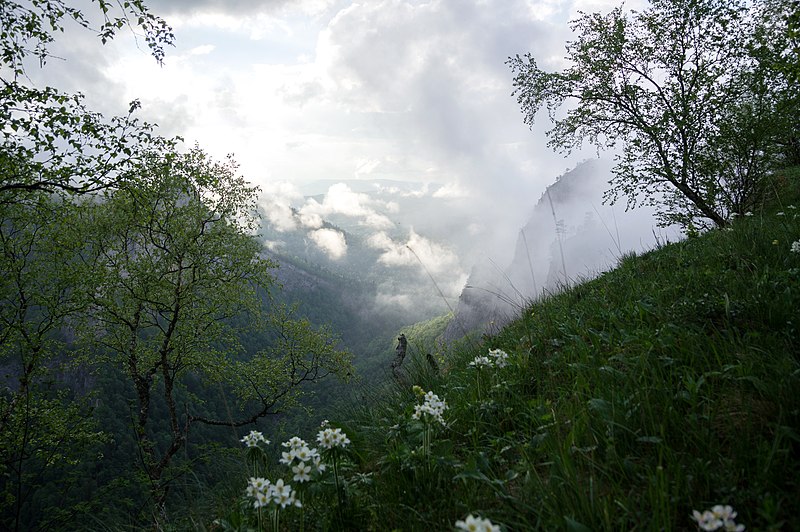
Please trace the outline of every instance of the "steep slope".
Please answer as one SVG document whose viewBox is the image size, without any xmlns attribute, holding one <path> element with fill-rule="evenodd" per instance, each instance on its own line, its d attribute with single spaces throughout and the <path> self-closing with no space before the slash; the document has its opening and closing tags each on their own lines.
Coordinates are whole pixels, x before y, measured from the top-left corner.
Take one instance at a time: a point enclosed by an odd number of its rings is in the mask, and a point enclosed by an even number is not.
<svg viewBox="0 0 800 532">
<path fill-rule="evenodd" d="M 449 340 L 461 337 L 467 332 L 491 332 L 506 323 L 528 303 L 544 294 L 554 293 L 580 280 L 590 278 L 611 268 L 623 254 L 632 250 L 639 251 L 652 248 L 661 239 L 676 238 L 676 231 L 669 230 L 659 236 L 651 212 L 645 209 L 625 213 L 622 208 L 602 205 L 602 196 L 610 176 L 610 166 L 602 160 L 587 160 L 559 177 L 547 188 L 533 208 L 528 222 L 520 229 L 512 261 L 504 269 L 488 261 L 475 265 L 459 300 L 455 316 L 444 336 Z"/>
</svg>

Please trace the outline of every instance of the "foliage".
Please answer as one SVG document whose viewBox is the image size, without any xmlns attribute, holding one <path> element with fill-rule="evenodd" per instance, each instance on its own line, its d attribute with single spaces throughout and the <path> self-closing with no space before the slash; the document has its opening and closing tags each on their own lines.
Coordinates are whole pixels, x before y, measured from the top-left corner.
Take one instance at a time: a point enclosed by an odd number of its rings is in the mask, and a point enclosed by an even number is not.
<svg viewBox="0 0 800 532">
<path fill-rule="evenodd" d="M 134 183 L 106 193 L 102 201 L 87 203 L 86 223 L 93 233 L 86 259 L 98 276 L 83 329 L 98 348 L 127 373 L 137 399 L 135 428 L 144 469 L 152 488 L 157 520 L 161 520 L 171 477 L 165 475 L 176 453 L 184 447 L 191 425 L 198 423 L 240 427 L 292 404 L 299 394 L 299 385 L 350 371 L 349 354 L 338 349 L 328 331 L 315 331 L 306 320 L 291 320 L 286 313 L 262 317 L 262 296 L 272 283 L 269 270 L 275 265 L 260 257 L 261 245 L 251 234 L 256 225 L 255 210 L 256 190 L 237 175 L 234 162 L 216 163 L 197 147 L 187 153 L 153 153 L 148 156 Z M 177 395 L 190 375 L 211 383 L 232 385 L 234 393 L 254 410 L 238 419 L 211 419 L 198 413 L 195 405 L 203 401 L 188 395 L 180 406 Z M 272 346 L 243 362 L 236 362 L 243 350 L 239 340 L 244 330 L 262 327 L 268 318 L 276 333 Z M 154 417 L 150 407 L 155 393 L 160 393 L 166 406 L 166 417 Z M 164 431 L 155 428 L 161 421 L 167 424 Z M 91 363 L 99 359 L 94 351 Z M 157 431 L 167 438 L 155 438 Z"/>
<path fill-rule="evenodd" d="M 0 191 L 4 196 L 0 201 L 7 201 L 10 193 L 35 190 L 85 193 L 112 186 L 127 178 L 145 152 L 170 148 L 175 143 L 154 134 L 153 126 L 131 117 L 140 104 L 131 102 L 128 115 L 107 119 L 83 106 L 83 95 L 64 93 L 53 87 L 38 88 L 19 81 L 24 76 L 26 59 L 32 54 L 43 67 L 56 36 L 65 29 L 64 19 L 71 19 L 81 27 L 95 31 L 104 43 L 124 27 L 143 29 L 147 44 L 156 60 L 162 62 L 165 46 L 172 44 L 174 39 L 171 30 L 164 20 L 152 14 L 141 0 L 124 1 L 120 3 L 98 0 L 98 6 L 104 20 L 98 28 L 93 28 L 84 13 L 60 0 L 37 0 L 21 3 L 10 0 L 1 0 L 0 5 L 0 74 Z"/>
<path fill-rule="evenodd" d="M 58 469 L 64 481 L 52 491 L 61 495 L 69 488 L 67 469 L 76 462 L 87 447 L 101 440 L 81 392 L 70 392 L 54 383 L 68 361 L 63 357 L 68 343 L 63 332 L 77 317 L 77 312 L 87 304 L 86 292 L 91 285 L 92 273 L 79 258 L 85 235 L 73 206 L 38 191 L 19 196 L 14 203 L 0 204 L 0 362 L 7 373 L 0 399 L 0 519 L 12 529 L 27 528 L 35 521 L 44 522 L 55 518 L 51 509 L 34 510 L 33 499 L 44 478 Z"/>
<path fill-rule="evenodd" d="M 160 64 L 173 37 L 170 27 L 140 0 L 120 2 L 97 1 L 97 11 L 82 11 L 61 0 L 0 1 L 0 252 L 0 363 L 7 374 L 0 400 L 0 528 L 25 529 L 68 524 L 80 511 L 90 518 L 111 517 L 116 524 L 141 525 L 143 518 L 164 526 L 168 488 L 182 484 L 190 472 L 199 480 L 214 467 L 202 465 L 223 437 L 210 431 L 217 426 L 238 427 L 296 406 L 307 385 L 334 374 L 346 376 L 351 372 L 350 357 L 329 329 L 320 329 L 276 306 L 270 315 L 271 264 L 253 234 L 257 227 L 254 208 L 256 190 L 237 175 L 234 161 L 214 162 L 199 148 L 179 153 L 176 139 L 161 138 L 154 127 L 133 117 L 140 104 L 132 101 L 126 115 L 107 118 L 87 108 L 82 95 L 33 86 L 27 76 L 33 58 L 44 67 L 56 38 L 72 24 L 96 33 L 103 44 L 126 26 L 135 36 L 141 31 L 152 55 Z M 187 445 L 190 427 L 199 444 Z M 224 407 L 211 404 L 214 395 L 221 396 Z M 261 343 L 245 342 L 247 333 Z"/>
<path fill-rule="evenodd" d="M 83 194 L 122 184 L 126 180 L 134 177 L 134 170 L 146 152 L 170 149 L 176 143 L 154 134 L 154 125 L 140 122 L 132 116 L 139 104 L 133 101 L 128 115 L 107 120 L 101 115 L 85 108 L 82 95 L 68 95 L 50 87 L 43 89 L 29 88 L 15 81 L 2 80 L 0 91 L 0 123 L 4 125 L 0 133 L 0 192 L 6 196 L 21 191 L 67 192 L 71 194 Z"/>
<path fill-rule="evenodd" d="M 786 38 L 770 24 L 777 18 L 764 16 L 763 4 L 724 0 L 654 0 L 646 11 L 626 13 L 619 7 L 606 14 L 583 14 L 570 24 L 578 39 L 567 44 L 568 69 L 550 74 L 541 69 L 530 54 L 507 61 L 515 74 L 514 87 L 527 124 L 532 125 L 538 110 L 546 106 L 555 125 L 548 133 L 551 147 L 569 151 L 587 140 L 600 148 L 621 148 L 606 199 L 612 201 L 627 195 L 629 207 L 641 204 L 657 206 L 662 224 L 725 226 L 733 213 L 741 215 L 758 205 L 769 191 L 769 174 L 781 156 L 779 141 L 791 135 L 798 115 L 797 99 L 788 99 L 785 88 L 792 86 L 781 69 L 770 68 L 765 56 L 786 54 Z M 556 110 L 571 99 L 578 103 L 557 119 Z"/>
<path fill-rule="evenodd" d="M 55 40 L 54 36 L 65 31 L 64 19 L 71 20 L 84 28 L 95 32 L 103 44 L 114 37 L 117 32 L 125 27 L 133 29 L 138 26 L 144 33 L 145 41 L 155 59 L 161 64 L 164 57 L 164 46 L 172 45 L 174 41 L 172 30 L 164 20 L 152 14 L 142 0 L 127 0 L 123 2 L 114 2 L 107 0 L 96 0 L 103 19 L 98 27 L 92 27 L 90 21 L 80 9 L 71 6 L 63 0 L 33 0 L 26 2 L 19 2 L 12 0 L 1 0 L 0 5 L 0 23 L 2 30 L 0 37 L 0 65 L 11 70 L 15 77 L 25 74 L 25 59 L 32 54 L 42 66 L 49 56 L 49 47 Z"/>
</svg>

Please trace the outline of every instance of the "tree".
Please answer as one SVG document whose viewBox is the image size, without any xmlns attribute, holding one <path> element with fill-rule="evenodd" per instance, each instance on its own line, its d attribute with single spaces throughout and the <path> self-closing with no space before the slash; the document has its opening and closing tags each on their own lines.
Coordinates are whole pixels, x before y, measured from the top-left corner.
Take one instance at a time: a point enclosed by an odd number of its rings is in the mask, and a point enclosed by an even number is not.
<svg viewBox="0 0 800 532">
<path fill-rule="evenodd" d="M 19 529 L 53 525 L 50 509 L 32 507 L 31 499 L 47 477 L 62 473 L 73 466 L 85 445 L 99 438 L 82 398 L 59 382 L 66 362 L 67 337 L 80 311 L 87 305 L 91 273 L 80 260 L 87 235 L 76 221 L 76 206 L 68 195 L 87 193 L 120 184 L 146 151 L 172 147 L 175 143 L 155 135 L 153 126 L 141 123 L 132 117 L 139 103 L 132 103 L 127 115 L 108 120 L 84 107 L 82 95 L 68 95 L 52 87 L 40 88 L 31 85 L 25 74 L 32 58 L 42 67 L 50 56 L 50 46 L 71 20 L 106 41 L 127 25 L 134 33 L 141 30 L 153 56 L 160 62 L 173 39 L 170 27 L 159 17 L 152 15 L 141 0 L 118 2 L 97 0 L 99 23 L 93 25 L 82 11 L 59 0 L 0 1 L 0 363 L 8 374 L 0 391 L 0 528 Z M 66 477 L 60 477 L 59 488 L 67 490 Z"/>
<path fill-rule="evenodd" d="M 49 48 L 58 34 L 64 31 L 66 21 L 71 20 L 79 26 L 96 33 L 103 43 L 113 38 L 120 29 L 127 27 L 135 34 L 137 28 L 144 32 L 144 38 L 152 54 L 160 64 L 164 58 L 164 46 L 172 45 L 174 38 L 171 29 L 164 20 L 152 14 L 141 0 L 118 2 L 96 0 L 103 20 L 95 28 L 84 13 L 61 0 L 33 0 L 26 2 L 0 0 L 0 167 L 0 202 L 12 200 L 14 192 L 36 190 L 53 192 L 86 193 L 113 186 L 135 166 L 144 152 L 168 148 L 174 143 L 154 134 L 154 126 L 134 119 L 132 114 L 140 105 L 132 101 L 128 114 L 108 120 L 84 107 L 82 94 L 70 95 L 51 87 L 37 88 L 23 82 L 27 62 L 32 55 L 42 67 L 50 56 Z"/>
<path fill-rule="evenodd" d="M 273 283 L 270 270 L 275 264 L 261 257 L 262 246 L 254 235 L 256 189 L 237 176 L 234 162 L 215 163 L 198 147 L 184 154 L 175 152 L 150 154 L 138 169 L 136 180 L 105 194 L 105 198 L 90 205 L 87 223 L 94 233 L 88 260 L 99 277 L 93 292 L 85 329 L 111 361 L 127 373 L 137 398 L 134 428 L 140 452 L 140 462 L 150 484 L 156 523 L 163 522 L 172 459 L 186 444 L 188 433 L 195 423 L 238 427 L 279 411 L 299 395 L 301 385 L 335 374 L 344 376 L 351 371 L 349 352 L 339 349 L 328 330 L 314 330 L 306 320 L 294 320 L 286 314 L 264 315 L 263 296 Z M 226 385 L 251 411 L 236 419 L 211 419 L 197 413 L 201 400 L 185 394 L 185 404 L 178 404 L 179 395 L 189 377 L 201 377 L 205 382 Z M 250 328 L 259 329 L 269 322 L 275 326 L 275 342 L 251 358 L 243 359 L 239 337 L 243 333 L 234 323 L 247 323 Z M 167 427 L 158 427 L 150 409 L 157 393 L 167 407 Z"/>
<path fill-rule="evenodd" d="M 31 499 L 44 480 L 56 470 L 63 474 L 59 489 L 67 490 L 66 472 L 81 455 L 82 450 L 98 440 L 100 436 L 90 417 L 88 408 L 81 396 L 58 385 L 55 376 L 63 371 L 68 359 L 64 356 L 67 346 L 65 330 L 89 301 L 86 294 L 91 283 L 92 273 L 80 259 L 85 235 L 77 221 L 75 206 L 41 192 L 28 192 L 17 196 L 15 203 L 3 205 L 0 223 L 0 361 L 7 373 L 0 399 L 0 521 L 4 528 L 16 530 L 51 524 L 51 508 L 32 508 Z"/>
<path fill-rule="evenodd" d="M 779 72 L 765 68 L 754 52 L 754 35 L 772 33 L 752 2 L 725 0 L 652 0 L 650 7 L 641 12 L 626 13 L 619 7 L 607 14 L 583 14 L 570 24 L 579 37 L 567 44 L 567 58 L 571 65 L 562 72 L 549 73 L 540 69 L 531 54 L 508 59 L 514 75 L 514 90 L 527 124 L 532 125 L 539 108 L 546 107 L 555 126 L 548 132 L 550 146 L 568 152 L 588 140 L 599 148 L 620 148 L 606 200 L 613 202 L 627 195 L 629 208 L 640 204 L 656 206 L 661 224 L 724 226 L 733 214 L 743 214 L 764 199 L 771 168 L 781 156 L 777 140 L 785 134 L 786 101 L 774 88 L 782 83 Z M 569 100 L 577 103 L 558 119 L 555 111 Z"/>
</svg>

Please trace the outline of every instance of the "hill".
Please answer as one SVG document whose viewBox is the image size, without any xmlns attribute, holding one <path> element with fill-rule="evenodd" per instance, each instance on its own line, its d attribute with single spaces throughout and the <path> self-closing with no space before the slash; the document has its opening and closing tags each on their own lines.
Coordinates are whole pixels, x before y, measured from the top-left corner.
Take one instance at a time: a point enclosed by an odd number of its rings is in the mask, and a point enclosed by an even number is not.
<svg viewBox="0 0 800 532">
<path fill-rule="evenodd" d="M 794 527 L 800 510 L 800 320 L 800 207 L 797 169 L 783 176 L 795 191 L 785 191 L 775 204 L 735 222 L 730 229 L 709 232 L 638 255 L 626 254 L 612 271 L 535 303 L 497 334 L 451 348 L 438 371 L 420 363 L 405 383 L 378 390 L 363 389 L 358 404 L 333 421 L 350 439 L 322 453 L 332 467 L 306 484 L 294 483 L 304 498 L 302 510 L 285 508 L 280 515 L 286 526 L 349 529 L 445 530 L 471 515 L 486 518 L 508 530 L 685 530 L 698 528 L 695 518 L 718 504 L 718 512 L 738 511 L 735 521 L 752 529 L 778 530 Z M 218 511 L 226 523 L 255 523 L 255 512 L 227 507 Z M 292 476 L 276 460 L 264 473 L 273 479 Z M 242 474 L 240 497 L 247 482 Z"/>
</svg>

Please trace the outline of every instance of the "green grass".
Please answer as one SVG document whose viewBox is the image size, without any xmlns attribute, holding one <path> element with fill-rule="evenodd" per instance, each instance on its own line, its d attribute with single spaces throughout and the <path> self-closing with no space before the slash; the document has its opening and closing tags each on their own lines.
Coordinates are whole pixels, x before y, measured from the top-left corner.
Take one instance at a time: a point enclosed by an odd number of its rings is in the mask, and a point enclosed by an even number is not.
<svg viewBox="0 0 800 532">
<path fill-rule="evenodd" d="M 480 515 L 509 530 L 696 530 L 691 512 L 720 504 L 732 505 L 749 531 L 796 528 L 800 505 L 800 253 L 790 253 L 791 243 L 800 239 L 800 200 L 795 210 L 779 203 L 735 222 L 730 231 L 714 231 L 637 256 L 625 255 L 615 270 L 530 306 L 499 334 L 451 349 L 437 374 L 424 362 L 411 363 L 410 380 L 447 401 L 446 426 L 412 419 L 414 405 L 420 403 L 408 383 L 363 393 L 355 409 L 332 421 L 352 438 L 351 452 L 342 469 L 345 490 L 338 502 L 321 488 L 318 496 L 330 504 L 309 505 L 302 515 L 307 529 L 446 530 L 469 514 Z M 511 355 L 508 367 L 476 369 L 468 363 L 491 348 L 499 348 Z M 300 523 L 288 514 L 282 523 L 297 529 Z"/>
</svg>

